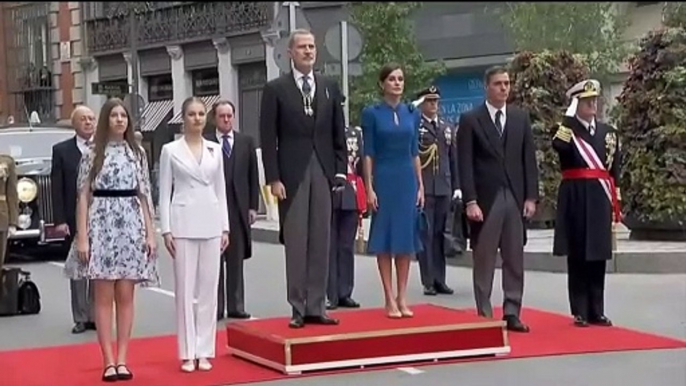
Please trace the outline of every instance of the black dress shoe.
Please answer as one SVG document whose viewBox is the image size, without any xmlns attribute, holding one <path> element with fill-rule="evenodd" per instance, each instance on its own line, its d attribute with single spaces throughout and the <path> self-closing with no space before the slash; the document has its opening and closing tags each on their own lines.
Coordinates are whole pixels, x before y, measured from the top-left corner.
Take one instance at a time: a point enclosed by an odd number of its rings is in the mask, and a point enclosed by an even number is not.
<svg viewBox="0 0 686 386">
<path fill-rule="evenodd" d="M 528 326 L 522 323 L 518 317 L 514 316 L 506 316 L 502 319 L 506 321 L 506 326 L 507 330 L 515 332 L 528 333 L 530 330 Z"/>
<path fill-rule="evenodd" d="M 338 308 L 338 302 L 330 301 L 332 300 L 327 300 L 326 305 L 326 309 L 329 310 L 334 310 Z"/>
<path fill-rule="evenodd" d="M 94 322 L 88 322 L 86 323 L 85 324 L 85 328 L 88 330 L 93 330 L 93 331 L 97 330 L 96 325 Z"/>
<path fill-rule="evenodd" d="M 344 298 L 339 300 L 338 305 L 339 307 L 348 308 L 359 308 L 360 304 L 355 301 L 351 298 Z"/>
<path fill-rule="evenodd" d="M 116 370 L 116 366 L 112 365 L 110 365 L 105 368 L 103 372 L 102 379 L 103 382 L 115 382 L 119 380 L 119 376 Z"/>
<path fill-rule="evenodd" d="M 305 322 L 309 324 L 330 325 L 335 325 L 339 324 L 339 320 L 332 318 L 329 317 L 325 315 L 321 315 L 323 316 L 306 316 L 305 318 Z"/>
<path fill-rule="evenodd" d="M 441 284 L 436 284 L 434 288 L 438 294 L 445 294 L 450 295 L 454 294 L 454 290 L 447 286 L 446 284 L 440 283 Z"/>
<path fill-rule="evenodd" d="M 116 366 L 117 375 L 117 379 L 119 380 L 123 380 L 124 381 L 133 379 L 133 374 L 128 368 L 125 364 L 120 364 Z"/>
<path fill-rule="evenodd" d="M 589 325 L 587 320 L 581 316 L 577 315 L 578 316 L 574 316 L 574 325 L 578 327 L 588 327 Z"/>
<path fill-rule="evenodd" d="M 87 330 L 86 325 L 85 323 L 81 322 L 76 322 L 72 329 L 72 333 L 75 334 L 80 334 L 86 331 Z"/>
<path fill-rule="evenodd" d="M 289 323 L 289 327 L 295 329 L 304 327 L 304 320 L 301 316 L 297 315 L 296 315 L 292 317 Z"/>
<path fill-rule="evenodd" d="M 240 312 L 231 312 L 227 313 L 227 317 L 229 318 L 238 319 L 248 319 L 252 316 L 250 314 L 243 311 L 238 311 Z"/>
<path fill-rule="evenodd" d="M 424 287 L 423 293 L 427 296 L 433 296 L 437 295 L 437 292 L 435 288 L 433 287 Z"/>
<path fill-rule="evenodd" d="M 601 326 L 609 327 L 613 325 L 609 318 L 605 316 L 602 316 L 598 317 L 589 319 L 589 323 L 594 325 Z"/>
</svg>

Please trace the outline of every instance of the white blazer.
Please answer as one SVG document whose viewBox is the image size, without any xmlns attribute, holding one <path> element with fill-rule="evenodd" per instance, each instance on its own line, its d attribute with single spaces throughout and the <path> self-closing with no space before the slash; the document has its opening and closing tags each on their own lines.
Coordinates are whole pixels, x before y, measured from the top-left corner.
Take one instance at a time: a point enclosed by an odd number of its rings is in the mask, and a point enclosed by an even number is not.
<svg viewBox="0 0 686 386">
<path fill-rule="evenodd" d="M 221 236 L 222 232 L 229 232 L 229 224 L 222 150 L 219 144 L 203 139 L 201 162 L 197 161 L 184 138 L 183 137 L 164 145 L 161 152 L 159 171 L 159 209 L 162 234 L 169 233 L 176 238 L 184 238 L 207 239 Z"/>
</svg>

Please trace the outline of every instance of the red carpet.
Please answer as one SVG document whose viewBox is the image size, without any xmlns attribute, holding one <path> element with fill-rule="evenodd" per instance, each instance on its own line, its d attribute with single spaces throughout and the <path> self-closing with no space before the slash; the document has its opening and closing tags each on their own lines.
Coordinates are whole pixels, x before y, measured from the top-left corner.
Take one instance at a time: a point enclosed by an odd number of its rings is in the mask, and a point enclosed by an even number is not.
<svg viewBox="0 0 686 386">
<path fill-rule="evenodd" d="M 532 309 L 525 309 L 521 317 L 531 326 L 532 332 L 528 334 L 509 334 L 512 353 L 501 359 L 619 351 L 679 348 L 686 348 L 686 342 L 616 327 L 610 328 L 593 327 L 582 329 L 573 327 L 568 316 Z M 214 360 L 214 369 L 210 372 L 181 373 L 176 358 L 176 337 L 170 336 L 135 339 L 131 344 L 129 363 L 135 379 L 124 384 L 135 386 L 215 386 L 268 381 L 287 378 L 279 373 L 223 354 L 226 340 L 224 331 L 220 331 L 217 342 L 219 358 Z M 3 386 L 41 386 L 50 385 L 91 386 L 99 383 L 102 369 L 99 349 L 96 343 L 0 352 L 0 372 Z M 416 314 L 421 313 L 421 305 L 413 306 Z"/>
</svg>

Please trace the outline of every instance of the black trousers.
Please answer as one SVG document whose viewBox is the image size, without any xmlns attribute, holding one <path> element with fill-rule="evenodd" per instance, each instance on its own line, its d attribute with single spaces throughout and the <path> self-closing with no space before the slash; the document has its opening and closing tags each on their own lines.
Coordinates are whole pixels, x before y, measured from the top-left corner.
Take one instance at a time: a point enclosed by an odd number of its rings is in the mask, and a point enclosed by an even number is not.
<svg viewBox="0 0 686 386">
<path fill-rule="evenodd" d="M 333 210 L 332 215 L 330 250 L 329 273 L 327 285 L 327 297 L 330 302 L 337 303 L 342 299 L 351 298 L 354 286 L 355 258 L 355 239 L 358 228 L 358 221 L 359 215 L 357 211 L 343 210 Z"/>
<path fill-rule="evenodd" d="M 567 257 L 568 279 L 568 292 L 571 311 L 572 315 L 581 317 L 587 320 L 592 320 L 604 316 L 604 296 L 606 265 L 606 261 L 587 261 L 582 258 L 572 256 Z"/>
</svg>

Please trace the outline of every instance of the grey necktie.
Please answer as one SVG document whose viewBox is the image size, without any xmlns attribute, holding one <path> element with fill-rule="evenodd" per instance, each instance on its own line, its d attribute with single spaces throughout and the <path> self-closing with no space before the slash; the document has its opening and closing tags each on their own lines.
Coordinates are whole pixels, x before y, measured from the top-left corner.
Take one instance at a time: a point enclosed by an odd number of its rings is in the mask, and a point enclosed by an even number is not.
<svg viewBox="0 0 686 386">
<path fill-rule="evenodd" d="M 305 95 L 309 96 L 312 90 L 311 85 L 309 82 L 309 76 L 305 75 L 307 76 L 303 76 L 302 80 L 303 82 L 302 87 L 302 91 Z"/>
</svg>

